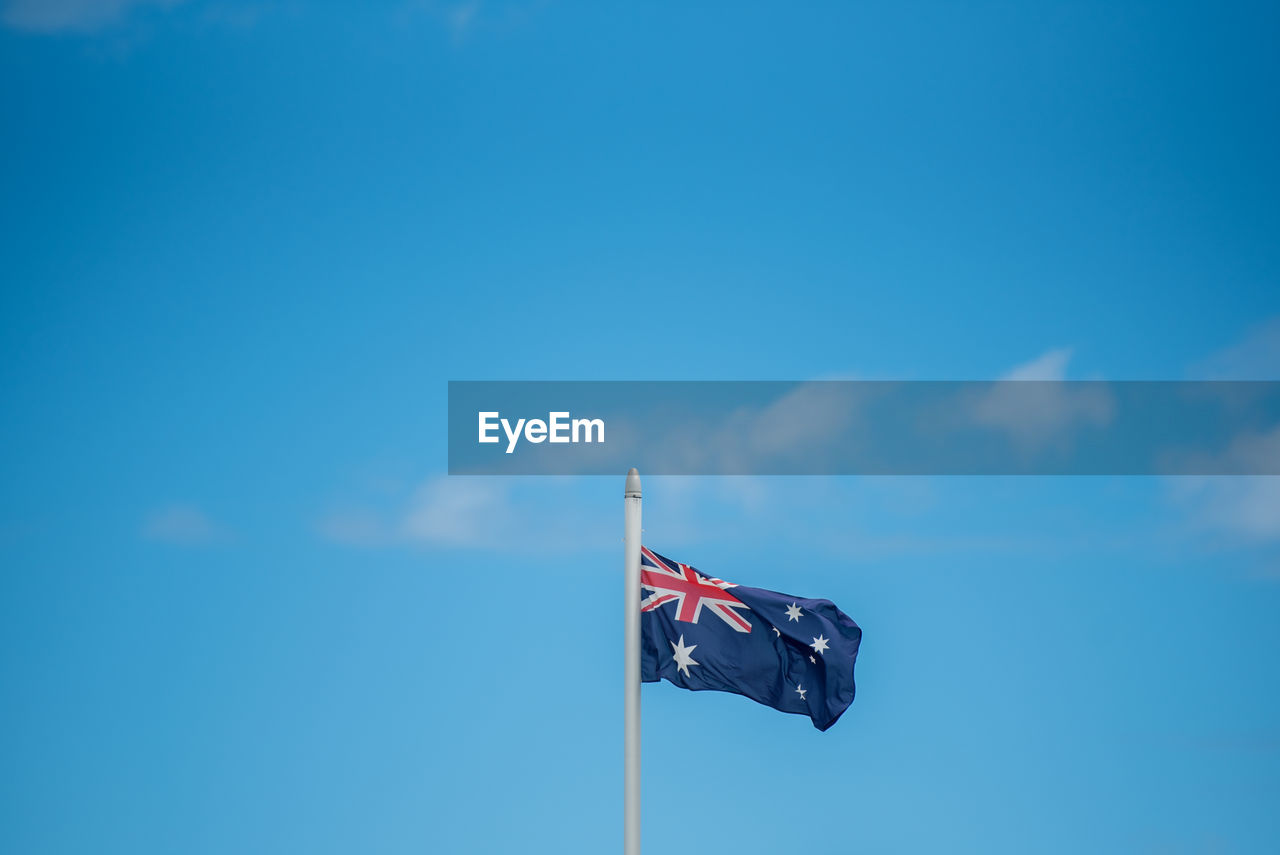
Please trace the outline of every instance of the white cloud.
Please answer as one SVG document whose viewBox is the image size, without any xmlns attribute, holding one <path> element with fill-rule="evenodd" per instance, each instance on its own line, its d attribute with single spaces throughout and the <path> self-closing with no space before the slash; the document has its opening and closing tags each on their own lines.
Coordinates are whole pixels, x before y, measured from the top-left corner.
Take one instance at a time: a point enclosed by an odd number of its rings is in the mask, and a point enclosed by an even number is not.
<svg viewBox="0 0 1280 855">
<path fill-rule="evenodd" d="M 207 514 L 197 507 L 189 505 L 172 505 L 149 512 L 144 519 L 141 531 L 142 536 L 147 540 L 182 545 L 198 545 L 210 543 L 221 538 L 225 532 Z"/>
<path fill-rule="evenodd" d="M 1190 476 L 1170 479 L 1172 497 L 1189 511 L 1199 527 L 1212 529 L 1251 541 L 1280 541 L 1280 475 L 1229 475 L 1225 476 Z M 1245 472 L 1274 471 L 1280 456 L 1280 426 L 1267 432 L 1237 437 L 1222 457 L 1220 464 L 1224 469 Z"/>
<path fill-rule="evenodd" d="M 1005 432 L 1025 450 L 1065 441 L 1073 429 L 1082 426 L 1103 426 L 1110 422 L 1113 414 L 1113 403 L 1105 390 L 1097 386 L 1074 387 L 1064 382 L 1073 351 L 1067 347 L 1048 351 L 1035 359 L 1015 367 L 1005 374 L 996 385 L 972 402 L 968 412 L 974 423 Z"/>
<path fill-rule="evenodd" d="M 865 386 L 827 381 L 806 381 L 795 385 L 769 403 L 742 406 L 722 416 L 718 412 L 705 419 L 687 418 L 656 426 L 610 421 L 611 440 L 618 448 L 634 442 L 662 456 L 651 460 L 655 468 L 669 472 L 696 471 L 739 475 L 748 472 L 773 469 L 784 471 L 820 465 L 820 450 L 841 444 L 860 418 L 862 406 L 872 393 Z M 661 443 L 655 441 L 653 431 L 661 430 Z M 643 441 L 637 436 L 641 432 L 650 434 Z"/>
<path fill-rule="evenodd" d="M 1274 543 L 1280 541 L 1280 475 L 1233 475 L 1212 477 L 1190 476 L 1169 479 L 1169 496 L 1186 511 L 1188 525 L 1194 530 L 1226 537 L 1237 543 Z M 1190 374 L 1200 380 L 1275 380 L 1280 377 L 1280 317 L 1268 320 L 1250 330 L 1240 341 L 1209 356 L 1192 367 Z M 1268 430 L 1236 437 L 1214 468 L 1244 472 L 1275 471 L 1276 461 L 1280 460 L 1280 426 Z"/>
<path fill-rule="evenodd" d="M 1034 517 L 1011 532 L 998 501 L 974 501 L 974 490 L 1003 501 L 1016 491 L 1005 481 L 929 479 L 885 476 L 855 478 L 645 476 L 644 538 L 649 545 L 695 563 L 710 555 L 751 548 L 755 544 L 795 544 L 801 553 L 818 552 L 837 560 L 865 564 L 895 557 L 968 553 L 1062 551 L 1082 545 L 1074 534 L 1063 534 L 1058 515 Z M 622 476 L 613 477 L 548 477 L 440 476 L 377 510 L 348 508 L 321 520 L 316 533 L 326 541 L 367 549 L 457 550 L 510 556 L 587 555 L 608 573 L 622 553 Z M 1040 482 L 1042 490 L 1057 482 L 1048 478 Z M 1092 549 L 1100 546 L 1097 538 L 1088 541 Z"/>
<path fill-rule="evenodd" d="M 854 419 L 858 400 L 851 385 L 831 383 L 803 383 L 764 409 L 752 421 L 746 434 L 748 444 L 755 453 L 772 454 L 803 449 L 811 444 L 828 442 L 844 434 Z"/>
<path fill-rule="evenodd" d="M 614 508 L 603 500 L 600 480 L 566 477 L 439 476 L 426 481 L 408 495 L 357 505 L 348 504 L 318 520 L 317 534 L 332 542 L 361 547 L 407 547 L 464 548 L 506 552 L 552 549 L 574 551 L 610 545 L 619 527 L 607 513 Z"/>
<path fill-rule="evenodd" d="M 1274 317 L 1260 324 L 1251 330 L 1237 343 L 1213 354 L 1193 366 L 1190 373 L 1194 379 L 1215 380 L 1280 380 L 1280 317 Z"/>
<path fill-rule="evenodd" d="M 1072 348 L 1061 348 L 1050 350 L 1030 361 L 1016 366 L 999 379 L 1007 381 L 1062 381 L 1066 379 L 1066 370 L 1073 354 Z"/>
<path fill-rule="evenodd" d="M 322 517 L 317 527 L 319 533 L 325 540 L 352 546 L 377 547 L 414 545 L 475 547 L 488 545 L 503 539 L 512 517 L 505 479 L 482 477 L 445 477 L 431 478 L 407 496 L 391 502 L 394 507 L 387 509 L 385 500 L 379 503 L 383 508 L 347 505 Z"/>
<path fill-rule="evenodd" d="M 1187 509 L 1197 527 L 1221 532 L 1246 541 L 1280 541 L 1280 476 L 1189 476 L 1170 479 L 1171 494 L 1175 501 Z"/>
<path fill-rule="evenodd" d="M 400 523 L 399 532 L 407 540 L 430 544 L 461 546 L 482 545 L 500 536 L 510 521 L 510 502 L 505 485 L 492 479 L 480 477 L 444 477 L 432 480 L 418 489 L 408 511 Z"/>
<path fill-rule="evenodd" d="M 1276 427 L 1267 432 L 1244 434 L 1235 438 L 1223 456 L 1224 466 L 1228 471 L 1249 472 L 1275 472 L 1280 460 L 1280 427 Z"/>
</svg>

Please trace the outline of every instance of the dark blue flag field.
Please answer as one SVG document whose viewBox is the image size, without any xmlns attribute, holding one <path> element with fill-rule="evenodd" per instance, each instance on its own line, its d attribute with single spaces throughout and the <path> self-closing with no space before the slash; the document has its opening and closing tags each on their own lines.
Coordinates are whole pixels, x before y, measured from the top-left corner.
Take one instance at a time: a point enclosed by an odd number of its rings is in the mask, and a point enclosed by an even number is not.
<svg viewBox="0 0 1280 855">
<path fill-rule="evenodd" d="M 644 682 L 668 681 L 685 689 L 734 692 L 784 712 L 808 715 L 817 729 L 826 731 L 852 703 L 855 693 L 854 670 L 862 633 L 858 625 L 828 600 L 802 598 L 735 584 L 709 576 L 688 565 L 672 561 L 642 546 L 640 572 L 645 596 L 641 608 L 641 677 Z"/>
</svg>

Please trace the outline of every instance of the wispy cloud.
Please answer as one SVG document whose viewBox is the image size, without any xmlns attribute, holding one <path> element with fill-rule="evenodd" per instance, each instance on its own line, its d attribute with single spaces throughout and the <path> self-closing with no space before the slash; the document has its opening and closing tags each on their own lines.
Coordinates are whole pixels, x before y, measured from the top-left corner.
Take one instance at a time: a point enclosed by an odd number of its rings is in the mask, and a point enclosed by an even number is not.
<svg viewBox="0 0 1280 855">
<path fill-rule="evenodd" d="M 744 472 L 765 461 L 785 469 L 788 461 L 812 459 L 813 451 L 839 442 L 859 416 L 866 390 L 847 385 L 817 381 L 802 383 L 770 403 L 759 408 L 745 407 L 731 413 L 710 441 L 688 436 L 683 437 L 682 454 L 685 459 L 692 460 L 712 454 L 717 458 L 716 467 L 724 472 Z"/>
<path fill-rule="evenodd" d="M 1083 426 L 1105 426 L 1113 417 L 1113 404 L 1103 388 L 1092 386 L 1077 388 L 1064 383 L 1072 354 L 1069 348 L 1051 349 L 1035 359 L 1013 368 L 999 380 L 1012 381 L 1017 385 L 999 384 L 973 402 L 968 411 L 973 421 L 982 426 L 1002 430 L 1023 449 L 1033 449 L 1064 441 L 1077 428 Z"/>
<path fill-rule="evenodd" d="M 1073 355 L 1073 348 L 1058 348 L 1050 350 L 1030 361 L 1017 365 L 1004 374 L 1000 379 L 1008 381 L 1065 381 L 1068 366 Z"/>
<path fill-rule="evenodd" d="M 134 9 L 148 6 L 167 8 L 177 5 L 184 0 L 5 0 L 0 18 L 8 28 L 35 33 L 87 32 L 97 30 L 122 20 Z"/>
<path fill-rule="evenodd" d="M 360 548 L 407 548 L 462 549 L 514 554 L 552 551 L 570 554 L 621 546 L 621 478 L 555 477 L 441 476 L 430 479 L 382 510 L 366 505 L 347 505 L 319 519 L 316 532 L 327 541 Z M 654 476 L 645 479 L 645 491 L 651 502 L 645 530 L 667 548 L 714 542 L 739 542 L 751 529 L 776 529 L 782 537 L 842 543 L 849 533 L 849 522 L 836 509 L 852 507 L 850 501 L 871 514 L 910 519 L 932 503 L 931 491 L 921 480 L 861 479 L 854 484 L 799 478 Z M 877 544 L 885 552 L 918 551 L 918 540 Z"/>
<path fill-rule="evenodd" d="M 437 478 L 419 488 L 399 526 L 399 534 L 409 541 L 452 546 L 474 546 L 490 542 L 511 532 L 511 509 L 509 491 L 505 484 L 484 478 Z"/>
<path fill-rule="evenodd" d="M 1216 380 L 1280 380 L 1280 317 L 1274 317 L 1249 330 L 1241 340 L 1209 356 L 1192 366 L 1190 373 L 1195 379 Z"/>
<path fill-rule="evenodd" d="M 171 505 L 148 512 L 142 523 L 141 534 L 147 540 L 186 546 L 207 544 L 222 539 L 226 531 L 199 508 L 191 505 Z"/>
<path fill-rule="evenodd" d="M 417 544 L 443 546 L 483 546 L 503 537 L 512 522 L 509 488 L 502 479 L 436 477 L 422 484 L 406 500 L 401 498 L 391 510 L 380 510 L 369 506 L 349 505 L 324 515 L 317 524 L 318 532 L 327 540 L 353 546 L 376 547 Z"/>
<path fill-rule="evenodd" d="M 1251 543 L 1280 541 L 1280 476 L 1256 475 L 1252 476 L 1188 477 L 1170 479 L 1170 494 L 1176 503 L 1183 507 L 1196 528 L 1230 536 L 1234 541 Z M 1244 471 L 1256 471 L 1280 459 L 1280 426 L 1270 431 L 1238 437 L 1224 454 L 1229 466 Z"/>
<path fill-rule="evenodd" d="M 1280 543 L 1280 476 L 1255 475 L 1251 476 L 1187 477 L 1168 479 L 1168 493 L 1174 504 L 1182 508 L 1187 525 L 1192 532 L 1234 546 Z M 1195 378 L 1209 380 L 1274 380 L 1280 377 L 1280 317 L 1268 320 L 1250 330 L 1237 342 L 1196 363 L 1189 372 Z M 1279 425 L 1268 429 L 1237 436 L 1222 455 L 1228 468 L 1243 471 L 1268 471 L 1280 457 L 1280 429 Z"/>
<path fill-rule="evenodd" d="M 1189 512 L 1191 518 L 1200 529 L 1233 536 L 1237 540 L 1249 542 L 1272 542 L 1280 540 L 1280 476 L 1221 476 L 1217 477 L 1185 477 L 1170 479 L 1170 492 L 1174 500 Z"/>
<path fill-rule="evenodd" d="M 316 531 L 325 541 L 362 547 L 404 547 L 467 548 L 506 553 L 552 548 L 575 551 L 609 545 L 615 526 L 609 525 L 605 503 L 593 495 L 600 486 L 599 479 L 560 477 L 530 479 L 476 476 L 440 476 L 429 479 L 407 494 L 389 501 L 347 503 L 317 520 Z"/>
</svg>

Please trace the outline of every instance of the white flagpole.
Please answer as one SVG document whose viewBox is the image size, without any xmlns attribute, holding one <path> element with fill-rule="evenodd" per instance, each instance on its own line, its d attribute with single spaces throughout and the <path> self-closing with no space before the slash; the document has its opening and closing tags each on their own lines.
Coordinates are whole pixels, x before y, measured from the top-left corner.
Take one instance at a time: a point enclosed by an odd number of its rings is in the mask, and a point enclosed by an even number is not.
<svg viewBox="0 0 1280 855">
<path fill-rule="evenodd" d="M 625 518 L 624 539 L 625 664 L 624 671 L 625 688 L 624 751 L 624 855 L 640 855 L 640 590 L 641 508 L 641 486 L 637 468 L 631 468 L 627 474 L 624 497 Z"/>
</svg>

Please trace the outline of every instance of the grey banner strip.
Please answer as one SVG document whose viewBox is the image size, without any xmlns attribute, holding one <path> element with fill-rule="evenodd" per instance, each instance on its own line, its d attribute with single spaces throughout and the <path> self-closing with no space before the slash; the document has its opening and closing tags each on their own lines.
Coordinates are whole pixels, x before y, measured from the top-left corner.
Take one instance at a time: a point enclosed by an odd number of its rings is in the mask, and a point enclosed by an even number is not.
<svg viewBox="0 0 1280 855">
<path fill-rule="evenodd" d="M 668 382 L 664 381 L 450 381 L 448 393 L 448 465 L 450 474 L 552 474 L 615 475 L 635 465 L 648 474 L 725 475 L 893 475 L 1280 475 L 1280 382 L 1011 381 L 973 382 L 813 381 Z"/>
</svg>

